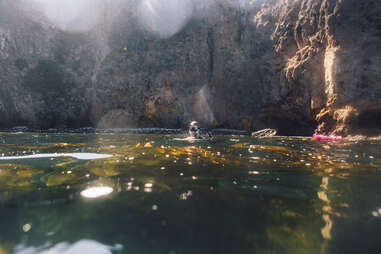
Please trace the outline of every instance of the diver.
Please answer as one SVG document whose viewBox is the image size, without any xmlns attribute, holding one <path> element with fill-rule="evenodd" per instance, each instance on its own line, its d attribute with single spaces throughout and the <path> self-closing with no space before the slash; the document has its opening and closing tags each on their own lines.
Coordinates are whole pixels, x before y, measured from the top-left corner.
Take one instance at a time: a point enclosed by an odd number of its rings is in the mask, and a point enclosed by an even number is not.
<svg viewBox="0 0 381 254">
<path fill-rule="evenodd" d="M 199 123 L 197 121 L 193 121 L 189 124 L 188 129 L 188 137 L 194 139 L 202 139 L 211 138 L 212 136 L 210 132 L 207 132 L 207 137 L 202 136 L 201 133 L 201 129 Z"/>
<path fill-rule="evenodd" d="M 188 133 L 189 137 L 196 138 L 194 139 L 199 139 L 200 137 L 200 127 L 198 122 L 197 121 L 193 121 L 189 124 L 188 129 Z"/>
</svg>

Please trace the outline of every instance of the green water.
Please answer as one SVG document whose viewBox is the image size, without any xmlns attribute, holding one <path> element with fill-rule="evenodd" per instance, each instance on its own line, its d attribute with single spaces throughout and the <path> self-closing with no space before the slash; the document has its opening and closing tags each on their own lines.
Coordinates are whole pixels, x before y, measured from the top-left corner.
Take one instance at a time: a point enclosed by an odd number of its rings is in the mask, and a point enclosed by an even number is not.
<svg viewBox="0 0 381 254">
<path fill-rule="evenodd" d="M 381 253 L 381 141 L 371 141 L 318 143 L 306 138 L 273 138 L 259 139 L 237 136 L 223 136 L 201 141 L 192 142 L 178 139 L 181 135 L 79 134 L 22 134 L 0 133 L 0 156 L 20 156 L 51 153 L 91 153 L 113 155 L 109 158 L 84 160 L 72 157 L 58 157 L 0 160 L 0 253 L 71 253 L 161 253 L 165 254 L 202 253 Z M 95 196 L 104 194 L 90 199 L 84 190 Z"/>
</svg>

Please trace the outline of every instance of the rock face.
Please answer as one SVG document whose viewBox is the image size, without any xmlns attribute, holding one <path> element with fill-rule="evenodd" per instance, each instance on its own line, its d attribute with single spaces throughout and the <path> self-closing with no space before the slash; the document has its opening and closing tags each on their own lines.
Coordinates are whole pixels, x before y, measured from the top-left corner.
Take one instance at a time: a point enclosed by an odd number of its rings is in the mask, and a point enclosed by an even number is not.
<svg viewBox="0 0 381 254">
<path fill-rule="evenodd" d="M 267 11 L 280 14 L 276 17 L 278 21 L 273 35 L 276 55 L 280 60 L 289 94 L 300 106 L 304 104 L 308 113 L 318 125 L 318 129 L 321 133 L 380 135 L 381 119 L 380 109 L 381 95 L 380 49 L 381 41 L 381 4 L 375 1 L 366 1 L 344 0 L 340 1 L 321 0 L 317 1 L 285 1 Z M 288 103 L 281 108 L 292 104 Z"/>
<path fill-rule="evenodd" d="M 259 0 L 255 1 L 213 0 L 208 1 L 194 0 L 186 1 L 188 10 L 181 12 L 181 26 L 173 20 L 157 33 L 156 28 L 166 20 L 142 21 L 142 1 L 135 0 L 120 1 L 117 14 L 111 19 L 105 19 L 89 32 L 65 32 L 53 26 L 41 13 L 25 11 L 19 1 L 0 0 L 0 127 L 23 125 L 42 128 L 92 126 L 100 128 L 151 127 L 181 127 L 195 118 L 204 126 L 252 130 L 264 128 L 274 128 L 279 130 L 279 134 L 292 135 L 309 135 L 316 129 L 323 133 L 379 135 L 381 130 L 381 4 L 373 0 Z M 172 17 L 171 8 L 156 9 L 160 11 L 165 10 L 168 17 Z M 171 24 L 178 29 L 172 33 Z"/>
<path fill-rule="evenodd" d="M 98 55 L 97 48 L 91 40 L 91 36 L 85 34 L 64 32 L 57 29 L 40 13 L 30 9 L 24 10 L 31 6 L 25 6 L 19 1 L 1 0 L 0 5 L 0 127 L 8 127 L 19 125 L 26 125 L 30 127 L 45 129 L 55 127 L 79 127 L 83 125 L 89 125 L 88 108 L 89 103 L 86 97 L 86 91 L 91 88 L 91 78 L 95 70 Z"/>
</svg>

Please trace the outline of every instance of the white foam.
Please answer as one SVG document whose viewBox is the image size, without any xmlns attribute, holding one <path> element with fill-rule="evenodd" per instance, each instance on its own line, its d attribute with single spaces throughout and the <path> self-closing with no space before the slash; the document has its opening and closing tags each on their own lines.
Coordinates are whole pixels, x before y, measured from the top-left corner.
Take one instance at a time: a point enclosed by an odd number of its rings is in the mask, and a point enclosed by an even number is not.
<svg viewBox="0 0 381 254">
<path fill-rule="evenodd" d="M 200 140 L 202 139 L 197 139 L 193 137 L 187 137 L 185 138 L 175 138 L 172 140 L 181 141 L 195 141 Z"/>
<path fill-rule="evenodd" d="M 67 157 L 72 157 L 81 160 L 90 160 L 108 158 L 112 157 L 112 155 L 103 154 L 89 153 L 47 153 L 45 154 L 35 154 L 31 155 L 15 156 L 6 156 L 0 157 L 0 160 L 14 160 L 29 159 L 46 158 Z"/>
<path fill-rule="evenodd" d="M 54 246 L 49 243 L 47 243 L 42 246 L 38 247 L 26 246 L 21 244 L 16 246 L 13 253 L 18 254 L 77 254 L 81 253 L 104 254 L 112 254 L 112 251 L 119 251 L 123 250 L 123 245 L 119 244 L 116 244 L 113 246 L 106 245 L 96 241 L 92 240 L 83 239 L 76 242 L 72 244 L 65 242 L 58 243 Z"/>
</svg>

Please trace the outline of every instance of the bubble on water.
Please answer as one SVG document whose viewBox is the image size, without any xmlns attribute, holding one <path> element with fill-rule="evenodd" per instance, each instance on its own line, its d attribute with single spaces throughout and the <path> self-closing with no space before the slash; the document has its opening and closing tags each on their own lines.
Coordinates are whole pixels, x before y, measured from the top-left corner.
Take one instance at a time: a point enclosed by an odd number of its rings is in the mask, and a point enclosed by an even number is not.
<svg viewBox="0 0 381 254">
<path fill-rule="evenodd" d="M 192 192 L 193 191 L 189 190 L 185 193 L 181 193 L 179 197 L 180 200 L 187 200 L 191 195 L 192 197 Z"/>
<path fill-rule="evenodd" d="M 27 232 L 31 230 L 31 224 L 27 223 L 29 224 L 24 224 L 22 228 L 24 232 Z"/>
</svg>

